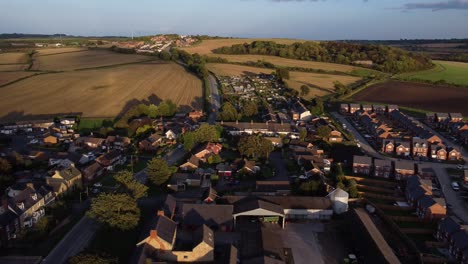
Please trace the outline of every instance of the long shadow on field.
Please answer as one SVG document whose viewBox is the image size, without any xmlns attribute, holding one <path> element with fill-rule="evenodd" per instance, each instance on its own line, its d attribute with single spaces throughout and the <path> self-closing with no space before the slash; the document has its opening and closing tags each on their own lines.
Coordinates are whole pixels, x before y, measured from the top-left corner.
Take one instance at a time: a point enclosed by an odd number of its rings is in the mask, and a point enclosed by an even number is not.
<svg viewBox="0 0 468 264">
<path fill-rule="evenodd" d="M 56 117 L 71 116 L 80 116 L 84 113 L 80 112 L 72 112 L 62 113 L 40 114 L 25 114 L 24 111 L 13 111 L 6 114 L 7 115 L 0 116 L 0 123 L 12 123 L 20 121 L 27 121 L 44 120 L 48 120 L 52 119 Z"/>
<path fill-rule="evenodd" d="M 163 101 L 162 99 L 155 94 L 151 94 L 147 99 L 140 100 L 136 99 L 132 99 L 126 102 L 122 109 L 117 116 L 117 118 L 119 118 L 127 112 L 133 107 L 140 104 L 153 104 L 157 105 Z"/>
</svg>

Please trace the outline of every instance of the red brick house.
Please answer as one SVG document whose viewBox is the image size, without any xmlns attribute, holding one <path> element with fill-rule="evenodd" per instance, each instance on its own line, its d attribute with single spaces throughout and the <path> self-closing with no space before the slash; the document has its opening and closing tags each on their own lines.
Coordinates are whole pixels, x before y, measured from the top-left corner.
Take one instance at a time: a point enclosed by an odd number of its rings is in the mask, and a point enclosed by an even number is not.
<svg viewBox="0 0 468 264">
<path fill-rule="evenodd" d="M 103 168 L 98 162 L 93 162 L 92 164 L 88 166 L 83 169 L 83 175 L 84 179 L 90 181 L 98 177 L 103 174 L 104 170 L 104 166 Z"/>
<path fill-rule="evenodd" d="M 413 157 L 427 157 L 428 153 L 428 146 L 427 142 L 423 139 L 417 137 L 413 137 L 412 140 L 412 151 Z"/>
<path fill-rule="evenodd" d="M 384 160 L 376 159 L 374 162 L 374 176 L 376 177 L 380 177 L 389 178 L 391 174 L 392 170 L 392 162 L 389 160 Z"/>
<path fill-rule="evenodd" d="M 371 168 L 372 164 L 372 158 L 370 157 L 364 156 L 360 156 L 354 155 L 353 158 L 353 173 L 359 175 L 370 175 Z"/>
<path fill-rule="evenodd" d="M 418 204 L 416 212 L 419 218 L 428 221 L 437 221 L 446 217 L 446 208 L 435 199 L 437 198 L 432 198 L 431 196 L 425 195 L 423 197 L 418 200 Z"/>
<path fill-rule="evenodd" d="M 382 152 L 385 153 L 390 154 L 394 154 L 395 149 L 395 145 L 393 140 L 389 139 L 385 140 L 384 139 L 382 146 Z"/>
<path fill-rule="evenodd" d="M 360 108 L 361 108 L 359 104 L 350 104 L 350 113 L 352 114 L 360 110 Z"/>
<path fill-rule="evenodd" d="M 399 142 L 395 142 L 395 154 L 398 156 L 410 156 L 411 152 L 410 143 L 406 141 L 397 141 Z"/>
<path fill-rule="evenodd" d="M 447 159 L 451 161 L 454 161 L 461 160 L 461 153 L 457 150 L 454 148 L 450 148 L 452 147 L 448 148 L 447 149 Z"/>
<path fill-rule="evenodd" d="M 415 165 L 413 162 L 407 161 L 396 161 L 395 164 L 395 176 L 396 180 L 405 180 L 409 177 L 415 175 Z"/>
<path fill-rule="evenodd" d="M 430 147 L 430 157 L 433 159 L 442 160 L 446 160 L 447 158 L 447 153 L 445 145 L 441 144 L 432 144 Z"/>
<path fill-rule="evenodd" d="M 202 111 L 198 111 L 194 110 L 190 112 L 188 116 L 189 116 L 189 118 L 196 121 L 203 117 L 203 113 Z"/>
</svg>

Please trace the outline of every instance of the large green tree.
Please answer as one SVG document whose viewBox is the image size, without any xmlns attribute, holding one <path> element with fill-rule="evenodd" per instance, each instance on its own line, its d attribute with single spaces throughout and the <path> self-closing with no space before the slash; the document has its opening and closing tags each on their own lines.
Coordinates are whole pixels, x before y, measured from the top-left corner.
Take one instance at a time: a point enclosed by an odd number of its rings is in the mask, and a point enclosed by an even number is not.
<svg viewBox="0 0 468 264">
<path fill-rule="evenodd" d="M 300 128 L 299 131 L 299 138 L 302 142 L 303 141 L 307 138 L 308 133 L 306 128 Z"/>
<path fill-rule="evenodd" d="M 109 227 L 118 229 L 124 231 L 134 229 L 138 224 L 140 216 L 140 209 L 138 208 L 136 200 L 127 194 L 102 194 L 92 200 L 91 208 L 87 213 L 88 216 L 95 219 Z"/>
<path fill-rule="evenodd" d="M 227 102 L 223 104 L 222 107 L 221 111 L 219 115 L 221 120 L 226 121 L 235 121 L 240 119 L 241 117 L 241 116 L 237 111 L 236 109 L 231 103 Z"/>
<path fill-rule="evenodd" d="M 244 101 L 243 104 L 242 111 L 242 115 L 248 117 L 254 116 L 258 114 L 258 106 L 256 102 L 252 101 L 248 100 L 250 101 Z"/>
<path fill-rule="evenodd" d="M 134 178 L 132 173 L 128 171 L 119 171 L 114 177 L 115 180 L 119 183 L 120 183 L 127 193 L 131 195 L 133 198 L 137 200 L 147 195 L 148 187 L 143 184 L 139 182 Z"/>
<path fill-rule="evenodd" d="M 331 129 L 329 126 L 321 126 L 317 128 L 317 135 L 323 139 L 325 140 L 326 139 L 329 137 L 332 130 Z"/>
<path fill-rule="evenodd" d="M 239 142 L 238 147 L 240 154 L 251 158 L 268 158 L 270 154 L 274 149 L 274 148 L 270 141 L 260 136 L 254 135 L 249 135 L 251 136 L 242 137 Z"/>
<path fill-rule="evenodd" d="M 305 85 L 302 85 L 300 88 L 301 91 L 300 94 L 303 98 L 304 97 L 308 95 L 310 91 L 310 90 L 309 86 Z"/>
<path fill-rule="evenodd" d="M 154 184 L 159 186 L 166 182 L 169 178 L 170 178 L 171 174 L 175 172 L 175 168 L 171 167 L 168 166 L 166 161 L 159 158 L 154 158 L 148 162 L 148 165 L 146 171 L 148 175 L 148 179 Z"/>
</svg>

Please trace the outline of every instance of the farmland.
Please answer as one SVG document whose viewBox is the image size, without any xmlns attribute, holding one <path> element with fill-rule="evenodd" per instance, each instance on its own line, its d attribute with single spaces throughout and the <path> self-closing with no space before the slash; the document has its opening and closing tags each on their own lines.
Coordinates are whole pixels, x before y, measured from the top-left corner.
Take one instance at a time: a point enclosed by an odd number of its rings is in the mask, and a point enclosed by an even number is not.
<svg viewBox="0 0 468 264">
<path fill-rule="evenodd" d="M 466 102 L 468 102 L 468 91 L 464 87 L 442 86 L 428 84 L 396 81 L 390 81 L 383 83 L 377 84 L 369 87 L 356 94 L 352 97 L 355 101 L 366 102 L 373 102 L 393 104 L 414 108 L 423 109 L 428 111 L 451 112 L 459 112 L 464 115 L 468 115 L 468 109 L 466 106 Z"/>
<path fill-rule="evenodd" d="M 256 41 L 273 41 L 280 44 L 291 44 L 295 42 L 304 42 L 303 40 L 285 39 L 213 39 L 211 40 L 203 40 L 202 42 L 191 47 L 184 48 L 182 49 L 192 54 L 197 53 L 201 55 L 211 54 L 214 49 L 226 46 L 230 46 L 238 44 L 249 43 Z"/>
<path fill-rule="evenodd" d="M 286 80 L 289 87 L 299 91 L 302 85 L 306 85 L 310 87 L 310 92 L 307 98 L 311 98 L 315 96 L 321 96 L 329 94 L 333 92 L 333 84 L 336 80 L 346 85 L 359 80 L 360 78 L 351 76 L 309 73 L 299 72 L 290 72 L 290 80 Z M 207 64 L 208 69 L 217 75 L 222 76 L 234 76 L 258 74 L 262 73 L 269 74 L 275 70 L 230 64 Z"/>
<path fill-rule="evenodd" d="M 58 73 L 44 74 L 32 77 L 1 88 L 2 94 L 0 98 L 0 113 L 9 113 L 8 119 L 20 118 L 25 115 L 54 114 L 59 113 L 82 112 L 84 117 L 114 117 L 129 105 L 143 101 L 155 102 L 161 99 L 170 99 L 180 106 L 201 108 L 202 85 L 200 80 L 192 74 L 187 73 L 184 68 L 174 63 L 150 62 L 108 68 Z"/>
<path fill-rule="evenodd" d="M 33 65 L 32 70 L 53 71 L 64 71 L 80 69 L 100 67 L 121 64 L 145 61 L 150 60 L 151 58 L 143 55 L 127 54 L 122 54 L 104 50 L 84 50 L 80 51 L 43 55 L 42 56 L 40 51 L 38 56 L 35 56 L 35 60 Z"/>
<path fill-rule="evenodd" d="M 42 56 L 43 55 L 49 55 L 65 53 L 76 52 L 87 50 L 86 48 L 70 47 L 64 47 L 62 48 L 44 48 L 38 49 L 36 50 L 38 55 Z"/>
<path fill-rule="evenodd" d="M 0 72 L 0 86 L 4 85 L 13 81 L 35 74 L 34 72 L 19 71 L 17 72 Z"/>
<path fill-rule="evenodd" d="M 27 56 L 25 53 L 17 52 L 13 52 L 9 53 L 0 53 L 0 64 L 22 64 L 27 63 Z"/>
<path fill-rule="evenodd" d="M 0 72 L 17 71 L 21 71 L 27 69 L 29 65 L 27 64 L 6 64 L 4 65 L 0 64 Z"/>
<path fill-rule="evenodd" d="M 421 71 L 420 72 L 406 73 L 398 75 L 397 78 L 407 80 L 413 80 L 417 79 L 421 80 L 436 81 L 443 80 L 449 83 L 461 85 L 468 85 L 468 63 L 457 62 L 443 61 L 433 61 L 436 65 L 435 67 L 429 70 Z"/>
</svg>

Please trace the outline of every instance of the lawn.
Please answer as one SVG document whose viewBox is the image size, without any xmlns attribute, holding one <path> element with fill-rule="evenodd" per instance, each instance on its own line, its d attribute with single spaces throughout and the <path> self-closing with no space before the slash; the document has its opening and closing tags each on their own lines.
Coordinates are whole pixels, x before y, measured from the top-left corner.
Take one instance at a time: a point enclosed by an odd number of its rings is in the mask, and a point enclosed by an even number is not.
<svg viewBox="0 0 468 264">
<path fill-rule="evenodd" d="M 449 83 L 461 85 L 468 85 L 468 63 L 457 62 L 447 61 L 434 61 L 436 66 L 434 68 L 427 70 L 418 72 L 398 74 L 397 78 L 407 80 L 412 80 L 416 79 L 434 81 L 443 80 Z"/>
<path fill-rule="evenodd" d="M 0 102 L 0 113 L 11 113 L 5 121 L 20 120 L 27 115 L 48 115 L 55 116 L 59 114 L 81 113 L 83 117 L 94 118 L 113 118 L 130 106 L 143 102 L 157 103 L 164 99 L 170 99 L 187 112 L 194 108 L 201 109 L 202 105 L 202 83 L 196 76 L 186 71 L 183 67 L 172 62 L 158 62 L 143 63 L 107 68 L 38 75 L 25 79 L 3 87 Z"/>
<path fill-rule="evenodd" d="M 78 126 L 77 130 L 83 133 L 86 133 L 98 130 L 102 127 L 112 127 L 113 121 L 114 120 L 108 119 L 81 119 Z"/>
</svg>

